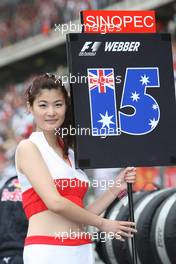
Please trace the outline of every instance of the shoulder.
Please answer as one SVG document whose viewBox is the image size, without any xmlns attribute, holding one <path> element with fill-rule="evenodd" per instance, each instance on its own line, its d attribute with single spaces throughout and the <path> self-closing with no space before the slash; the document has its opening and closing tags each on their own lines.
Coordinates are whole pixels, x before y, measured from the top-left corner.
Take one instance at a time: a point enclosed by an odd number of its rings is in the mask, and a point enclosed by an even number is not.
<svg viewBox="0 0 176 264">
<path fill-rule="evenodd" d="M 25 139 L 21 141 L 20 142 L 17 147 L 15 157 L 16 163 L 18 168 L 22 170 L 20 171 L 26 175 L 28 174 L 26 173 L 24 173 L 24 171 L 30 169 L 32 172 L 32 168 L 31 165 L 32 165 L 36 168 L 43 166 L 43 158 L 37 146 L 29 139 Z"/>
<path fill-rule="evenodd" d="M 19 144 L 17 146 L 15 154 L 15 159 L 16 167 L 22 174 L 23 172 L 21 168 L 22 164 L 24 159 L 28 159 L 29 156 L 34 156 L 35 151 L 35 147 L 33 143 L 28 139 L 23 139 L 25 140 L 21 140 Z"/>
<path fill-rule="evenodd" d="M 32 152 L 37 151 L 37 149 L 34 143 L 32 142 L 28 139 L 25 139 L 21 140 L 16 149 L 16 153 L 18 153 L 20 155 L 25 153 L 29 151 Z"/>
</svg>

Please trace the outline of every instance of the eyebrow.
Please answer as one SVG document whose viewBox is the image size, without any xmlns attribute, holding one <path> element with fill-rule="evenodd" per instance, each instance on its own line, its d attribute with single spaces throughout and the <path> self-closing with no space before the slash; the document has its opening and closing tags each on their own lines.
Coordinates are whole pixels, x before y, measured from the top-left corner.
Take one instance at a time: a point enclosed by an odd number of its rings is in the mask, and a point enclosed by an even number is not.
<svg viewBox="0 0 176 264">
<path fill-rule="evenodd" d="M 48 103 L 48 101 L 44 100 L 39 100 L 38 103 L 45 102 L 43 103 Z M 55 101 L 52 103 L 61 102 L 64 100 L 60 99 L 59 99 Z"/>
</svg>

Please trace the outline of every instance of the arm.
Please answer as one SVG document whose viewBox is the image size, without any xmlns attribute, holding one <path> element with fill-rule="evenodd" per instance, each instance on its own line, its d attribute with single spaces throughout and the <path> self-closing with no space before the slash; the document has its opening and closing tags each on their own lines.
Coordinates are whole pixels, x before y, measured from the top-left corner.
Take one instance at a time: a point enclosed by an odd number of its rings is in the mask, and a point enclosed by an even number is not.
<svg viewBox="0 0 176 264">
<path fill-rule="evenodd" d="M 90 205 L 86 208 L 89 211 L 97 215 L 101 215 L 113 201 L 117 198 L 118 194 L 120 191 L 120 189 L 118 193 L 117 191 L 117 195 L 113 194 L 114 193 L 110 191 L 110 189 L 106 190 L 108 191 L 103 192 L 103 194 L 102 194 Z"/>
<path fill-rule="evenodd" d="M 33 143 L 28 140 L 24 140 L 20 142 L 16 152 L 17 158 L 18 168 L 24 173 L 35 190 L 47 207 L 50 210 L 58 214 L 61 214 L 71 220 L 81 224 L 94 226 L 100 229 L 102 224 L 102 218 L 94 214 L 87 211 L 87 210 L 80 207 L 69 200 L 60 195 L 57 190 L 53 180 L 51 176 L 47 166 L 44 161 L 38 149 Z"/>
<path fill-rule="evenodd" d="M 119 174 L 116 178 L 114 184 L 110 187 L 109 187 L 107 191 L 106 191 L 95 200 L 91 205 L 87 207 L 87 210 L 97 215 L 98 215 L 102 214 L 113 201 L 118 197 L 120 193 L 126 191 L 127 187 L 127 183 L 134 183 L 136 178 L 136 169 L 133 167 L 128 167 Z"/>
</svg>

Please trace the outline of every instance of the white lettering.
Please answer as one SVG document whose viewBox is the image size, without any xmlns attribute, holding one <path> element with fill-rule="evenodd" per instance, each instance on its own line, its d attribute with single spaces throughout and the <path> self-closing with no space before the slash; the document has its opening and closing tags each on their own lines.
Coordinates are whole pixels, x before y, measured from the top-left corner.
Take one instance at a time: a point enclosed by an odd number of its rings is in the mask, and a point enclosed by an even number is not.
<svg viewBox="0 0 176 264">
<path fill-rule="evenodd" d="M 145 16 L 147 17 L 144 17 L 144 25 L 149 28 L 154 26 L 153 17 L 149 16 Z M 147 24 L 147 20 L 151 20 L 151 23 L 149 24 Z"/>
<path fill-rule="evenodd" d="M 138 51 L 139 45 L 140 47 L 140 42 L 135 42 L 135 45 L 133 51 Z"/>
<path fill-rule="evenodd" d="M 111 51 L 114 45 L 114 42 L 106 42 L 105 45 L 105 51 Z"/>
<path fill-rule="evenodd" d="M 128 51 L 130 52 L 134 51 L 138 52 L 138 49 L 140 45 L 140 42 L 127 42 L 129 41 L 125 42 L 121 41 L 122 42 L 106 42 L 105 45 L 105 52 L 118 52 L 122 51 L 124 52 Z"/>
<path fill-rule="evenodd" d="M 143 27 L 142 20 L 142 16 L 135 16 L 134 21 L 134 27 L 138 28 L 142 28 Z"/>
<path fill-rule="evenodd" d="M 129 24 L 132 22 L 132 17 L 130 16 L 124 16 L 124 27 L 128 26 L 126 25 Z"/>
</svg>

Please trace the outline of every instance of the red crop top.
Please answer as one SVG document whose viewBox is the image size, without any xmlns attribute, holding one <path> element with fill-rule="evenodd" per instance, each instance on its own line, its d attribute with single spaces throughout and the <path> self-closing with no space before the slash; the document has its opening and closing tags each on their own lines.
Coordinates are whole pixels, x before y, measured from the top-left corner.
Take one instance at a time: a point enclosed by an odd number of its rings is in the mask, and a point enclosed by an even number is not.
<svg viewBox="0 0 176 264">
<path fill-rule="evenodd" d="M 83 199 L 88 188 L 88 183 L 80 181 L 81 180 L 74 178 L 76 179 L 59 179 L 54 181 L 58 191 L 61 195 L 78 205 L 83 208 L 84 208 L 83 201 Z M 42 211 L 47 210 L 48 210 L 47 206 L 45 204 L 33 188 L 30 188 L 22 194 L 23 202 L 23 207 L 26 215 L 28 219 L 33 215 Z"/>
<path fill-rule="evenodd" d="M 80 169 L 75 169 L 74 158 L 74 153 L 70 148 L 68 157 L 71 165 L 70 167 L 63 159 L 61 159 L 58 155 L 50 146 L 45 138 L 43 132 L 33 132 L 29 138 L 38 148 L 49 170 L 58 191 L 61 195 L 80 206 L 80 207 L 84 207 L 83 203 L 83 199 L 88 189 L 88 185 L 89 181 L 86 174 Z M 48 209 L 40 197 L 36 192 L 33 187 L 28 180 L 26 176 L 17 170 L 17 172 L 22 191 L 23 207 L 25 211 L 26 215 L 28 219 L 33 215 Z"/>
</svg>

